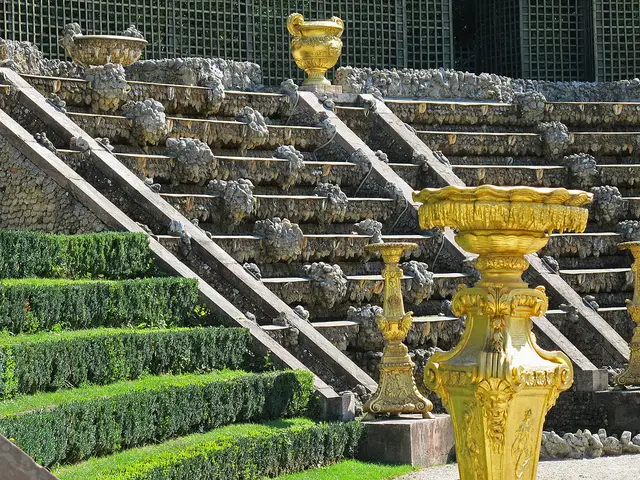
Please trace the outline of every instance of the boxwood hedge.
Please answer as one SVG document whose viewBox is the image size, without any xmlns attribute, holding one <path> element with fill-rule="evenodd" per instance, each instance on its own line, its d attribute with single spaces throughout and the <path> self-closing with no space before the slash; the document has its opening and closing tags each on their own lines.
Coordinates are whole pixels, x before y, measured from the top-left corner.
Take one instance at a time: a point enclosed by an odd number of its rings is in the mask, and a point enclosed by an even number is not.
<svg viewBox="0 0 640 480">
<path fill-rule="evenodd" d="M 308 372 L 289 371 L 255 374 L 238 371 L 224 371 L 211 374 L 150 377 L 131 382 L 121 382 L 99 387 L 87 387 L 21 398 L 0 403 L 0 433 L 14 442 L 43 466 L 73 463 L 90 457 L 107 455 L 119 450 L 163 441 L 176 436 L 205 431 L 227 424 L 299 415 L 305 411 L 313 392 L 313 376 Z"/>
<path fill-rule="evenodd" d="M 295 472 L 338 461 L 355 454 L 362 430 L 359 422 L 337 423 L 315 423 L 305 419 L 293 419 L 254 425 L 234 425 L 218 429 L 208 433 L 193 435 L 153 446 L 123 452 L 106 458 L 93 459 L 78 465 L 59 469 L 53 472 L 62 480 L 200 480 L 204 479 L 245 480 L 255 480 Z"/>
<path fill-rule="evenodd" d="M 102 329 L 56 332 L 0 337 L 0 400 L 10 398 L 18 394 L 30 394 L 86 384 L 104 384 L 129 379 L 136 379 L 145 374 L 159 375 L 169 373 L 176 374 L 209 371 L 226 368 L 235 369 L 244 368 L 250 359 L 250 347 L 251 337 L 248 329 L 209 327 L 205 328 L 147 329 Z"/>
<path fill-rule="evenodd" d="M 33 332 L 58 328 L 67 329 L 85 329 L 95 327 L 154 326 L 162 327 L 183 325 L 190 320 L 198 301 L 197 282 L 192 279 L 166 277 L 123 280 L 63 280 L 41 279 L 16 279 L 0 281 L 0 328 L 13 333 Z"/>
<path fill-rule="evenodd" d="M 140 233 L 110 232 L 76 235 L 59 235 L 30 231 L 0 230 L 0 278 L 42 277 L 47 278 L 91 278 L 101 277 L 113 279 L 132 278 L 149 274 L 153 268 L 153 258 L 150 250 L 147 235 Z"/>
</svg>

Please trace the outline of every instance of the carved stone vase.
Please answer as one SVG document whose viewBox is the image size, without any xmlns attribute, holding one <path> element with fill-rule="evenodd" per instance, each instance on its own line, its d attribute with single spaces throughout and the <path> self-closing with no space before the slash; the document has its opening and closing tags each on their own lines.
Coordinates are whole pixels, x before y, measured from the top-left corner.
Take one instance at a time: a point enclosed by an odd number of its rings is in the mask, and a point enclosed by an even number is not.
<svg viewBox="0 0 640 480">
<path fill-rule="evenodd" d="M 403 252 L 415 249 L 418 245 L 411 243 L 381 243 L 367 245 L 366 249 L 371 252 L 380 252 L 385 265 L 382 275 L 384 279 L 384 294 L 383 313 L 377 316 L 377 322 L 384 339 L 384 348 L 380 366 L 380 377 L 377 390 L 370 400 L 364 405 L 364 411 L 374 415 L 388 414 L 395 415 L 410 413 L 420 413 L 425 418 L 433 418 L 431 411 L 433 407 L 432 403 L 418 391 L 413 374 L 415 366 L 408 354 L 408 349 L 403 343 L 413 322 L 412 312 L 405 312 L 401 286 L 401 282 L 404 272 L 398 265 Z"/>
<path fill-rule="evenodd" d="M 306 72 L 307 76 L 302 85 L 319 86 L 331 85 L 330 81 L 325 78 L 326 71 L 335 66 L 341 54 L 342 46 L 341 36 L 344 30 L 344 23 L 339 17 L 333 17 L 326 21 L 305 21 L 303 15 L 299 13 L 293 13 L 288 17 L 287 26 L 290 34 L 294 37 L 291 42 L 291 49 L 292 55 L 298 67 Z"/>
<path fill-rule="evenodd" d="M 634 262 L 631 268 L 634 274 L 634 293 L 633 300 L 627 300 L 626 305 L 629 313 L 632 319 L 636 324 L 630 345 L 630 359 L 627 368 L 619 375 L 615 379 L 615 384 L 623 386 L 635 386 L 640 387 L 640 283 L 639 279 L 640 275 L 640 241 L 622 243 L 617 246 L 621 249 L 630 250 L 634 258 Z"/>
<path fill-rule="evenodd" d="M 451 187 L 427 189 L 414 193 L 414 201 L 420 202 L 419 215 L 421 228 L 450 227 L 457 229 L 456 242 L 467 251 L 479 254 L 475 264 L 482 278 L 474 287 L 462 286 L 452 300 L 452 310 L 456 316 L 466 316 L 466 329 L 458 345 L 449 352 L 436 352 L 425 366 L 425 385 L 439 395 L 452 417 L 461 480 L 535 480 L 544 418 L 561 392 L 566 390 L 573 384 L 573 366 L 563 353 L 545 351 L 540 348 L 532 331 L 531 317 L 544 315 L 549 304 L 543 288 L 530 289 L 520 276 L 529 267 L 525 255 L 536 252 L 547 244 L 550 232 L 582 232 L 586 227 L 591 193 L 561 189 L 538 189 L 523 187 Z"/>
<path fill-rule="evenodd" d="M 74 62 L 82 65 L 86 67 L 93 66 L 101 66 L 109 63 L 120 64 L 124 66 L 129 66 L 140 58 L 143 51 L 148 44 L 146 40 L 134 37 L 115 35 L 83 35 L 77 24 L 72 24 L 71 27 L 75 25 L 76 31 L 67 31 L 64 38 L 60 42 Z"/>
</svg>

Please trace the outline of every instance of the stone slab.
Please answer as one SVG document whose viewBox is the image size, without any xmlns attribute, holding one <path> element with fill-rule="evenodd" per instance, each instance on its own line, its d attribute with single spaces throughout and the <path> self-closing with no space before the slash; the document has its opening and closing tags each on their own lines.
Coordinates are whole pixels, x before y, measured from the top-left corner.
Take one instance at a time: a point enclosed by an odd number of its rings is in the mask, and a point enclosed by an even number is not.
<svg viewBox="0 0 640 480">
<path fill-rule="evenodd" d="M 300 85 L 299 90 L 312 92 L 316 93 L 337 94 L 342 94 L 342 86 L 338 85 L 325 85 L 321 86 L 305 85 Z"/>
<path fill-rule="evenodd" d="M 59 480 L 47 470 L 39 465 L 24 452 L 6 438 L 0 435 L 0 463 L 2 472 L 0 475 L 1 480 Z"/>
<path fill-rule="evenodd" d="M 640 431 L 640 388 L 625 390 L 612 390 L 597 392 L 594 395 L 594 402 L 601 410 L 605 416 L 608 434 L 616 433 L 619 434 L 626 430 L 636 433 Z"/>
<path fill-rule="evenodd" d="M 398 464 L 409 464 L 414 466 L 425 467 L 446 463 L 454 459 L 454 436 L 453 427 L 450 415 L 438 415 L 433 419 L 424 419 L 419 415 L 403 415 L 399 417 L 363 421 L 364 435 L 360 445 L 358 456 L 360 460 L 379 463 Z"/>
</svg>

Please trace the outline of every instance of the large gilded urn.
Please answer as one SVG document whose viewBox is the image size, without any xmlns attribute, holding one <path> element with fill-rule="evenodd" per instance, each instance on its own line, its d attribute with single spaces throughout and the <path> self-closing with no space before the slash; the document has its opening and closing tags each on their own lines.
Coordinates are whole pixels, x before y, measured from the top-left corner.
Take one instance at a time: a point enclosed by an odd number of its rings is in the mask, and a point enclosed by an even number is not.
<svg viewBox="0 0 640 480">
<path fill-rule="evenodd" d="M 344 30 L 344 24 L 342 20 L 335 16 L 325 21 L 305 21 L 303 15 L 299 13 L 293 13 L 288 17 L 287 27 L 293 38 L 291 42 L 291 49 L 292 55 L 298 67 L 306 72 L 307 76 L 302 85 L 317 86 L 324 86 L 331 85 L 330 81 L 326 79 L 325 75 L 327 71 L 335 66 L 341 54 L 342 46 L 341 36 Z"/>
<path fill-rule="evenodd" d="M 414 200 L 422 203 L 419 213 L 421 228 L 450 227 L 457 229 L 456 242 L 467 251 L 478 254 L 475 267 L 481 272 L 481 280 L 473 287 L 462 286 L 452 300 L 454 315 L 466 316 L 466 330 L 458 345 L 450 352 L 435 352 L 425 367 L 425 385 L 439 395 L 452 417 L 461 480 L 535 480 L 544 418 L 561 392 L 566 390 L 573 384 L 573 366 L 563 353 L 544 351 L 538 346 L 532 330 L 531 316 L 543 316 L 549 304 L 543 286 L 532 290 L 520 277 L 529 265 L 524 255 L 536 252 L 547 244 L 551 231 L 583 232 L 586 227 L 591 193 L 561 189 L 537 189 L 525 187 L 452 187 L 425 189 L 414 194 Z"/>
</svg>

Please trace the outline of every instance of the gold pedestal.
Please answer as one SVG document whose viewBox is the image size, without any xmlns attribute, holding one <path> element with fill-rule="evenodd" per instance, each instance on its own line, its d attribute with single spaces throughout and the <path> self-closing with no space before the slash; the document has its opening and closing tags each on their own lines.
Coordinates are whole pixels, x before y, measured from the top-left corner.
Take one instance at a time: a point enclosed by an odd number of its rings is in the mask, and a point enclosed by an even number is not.
<svg viewBox="0 0 640 480">
<path fill-rule="evenodd" d="M 433 404 L 418 391 L 413 374 L 415 366 L 408 354 L 408 349 L 403 343 L 413 322 L 412 312 L 405 312 L 401 287 L 401 280 L 404 274 L 398 264 L 403 252 L 415 249 L 418 245 L 410 243 L 383 243 L 367 245 L 366 249 L 372 252 L 376 251 L 381 253 L 385 266 L 382 275 L 384 279 L 384 296 L 383 313 L 377 317 L 377 323 L 384 337 L 384 349 L 380 368 L 380 377 L 377 391 L 364 406 L 364 411 L 375 415 L 384 414 L 397 415 L 411 413 L 420 413 L 425 418 L 433 418 L 431 412 Z"/>
<path fill-rule="evenodd" d="M 325 21 L 306 21 L 301 13 L 293 13 L 288 17 L 287 27 L 293 38 L 291 42 L 291 49 L 292 55 L 298 67 L 308 73 L 303 85 L 307 86 L 330 86 L 331 82 L 325 78 L 326 71 L 335 66 L 342 52 L 342 45 L 341 36 L 344 30 L 344 23 L 340 18 L 334 17 Z"/>
<path fill-rule="evenodd" d="M 640 270 L 640 242 L 627 242 L 619 244 L 618 248 L 630 250 L 634 258 L 634 262 L 631 268 L 634 274 L 634 295 L 632 301 L 627 300 L 627 309 L 629 313 L 636 325 L 630 345 L 630 359 L 626 370 L 615 378 L 615 384 L 623 386 L 640 386 L 640 284 L 639 280 Z"/>
<path fill-rule="evenodd" d="M 559 393 L 569 388 L 573 381 L 573 368 L 568 358 L 560 352 L 547 352 L 540 348 L 532 331 L 531 317 L 544 315 L 549 304 L 543 287 L 531 289 L 520 278 L 529 265 L 523 255 L 535 252 L 547 244 L 549 233 L 555 230 L 583 232 L 586 227 L 588 212 L 585 206 L 592 200 L 589 193 L 560 189 L 543 189 L 482 186 L 477 188 L 461 187 L 426 189 L 414 194 L 414 200 L 423 203 L 419 210 L 420 224 L 423 229 L 448 226 L 458 228 L 457 243 L 467 251 L 479 254 L 476 264 L 482 279 L 472 288 L 462 286 L 452 300 L 453 314 L 466 316 L 466 330 L 458 345 L 450 352 L 436 352 L 425 367 L 425 385 L 439 395 L 452 417 L 461 480 L 535 480 L 540 449 L 542 428 L 547 411 L 554 405 Z"/>
</svg>

